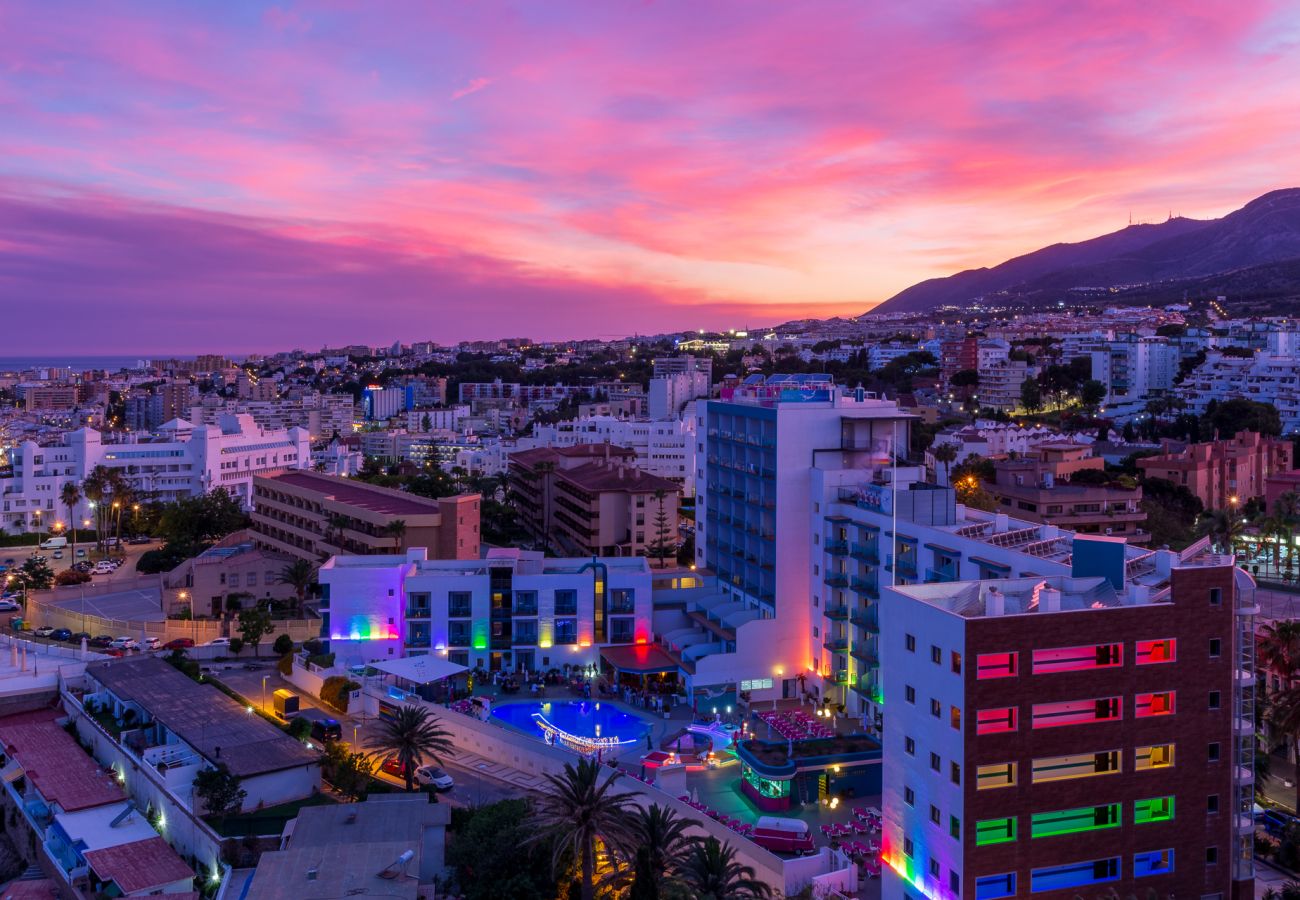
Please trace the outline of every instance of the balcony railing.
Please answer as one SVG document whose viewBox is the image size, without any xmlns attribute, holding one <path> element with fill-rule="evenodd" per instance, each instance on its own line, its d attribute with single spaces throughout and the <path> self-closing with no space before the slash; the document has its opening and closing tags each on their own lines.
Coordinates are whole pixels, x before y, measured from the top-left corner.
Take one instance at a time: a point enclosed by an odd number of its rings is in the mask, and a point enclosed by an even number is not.
<svg viewBox="0 0 1300 900">
<path fill-rule="evenodd" d="M 849 645 L 849 641 L 847 637 L 828 637 L 823 644 L 824 648 L 832 652 L 841 652 L 846 651 Z"/>
<path fill-rule="evenodd" d="M 833 683 L 838 684 L 848 684 L 851 679 L 850 672 L 846 669 L 841 669 L 828 674 L 827 679 Z"/>
<path fill-rule="evenodd" d="M 824 545 L 826 552 L 833 556 L 843 556 L 848 553 L 848 542 L 843 540 L 827 540 Z"/>
<path fill-rule="evenodd" d="M 925 579 L 926 583 L 946 583 L 956 581 L 957 577 L 956 573 L 952 568 L 945 567 L 940 569 L 927 568 L 925 574 Z"/>
<path fill-rule="evenodd" d="M 472 617 L 472 609 L 469 605 L 463 606 L 456 605 L 449 607 L 448 618 L 468 618 Z"/>
<path fill-rule="evenodd" d="M 878 654 L 865 645 L 859 644 L 853 648 L 849 655 L 855 659 L 872 666 L 878 665 L 879 661 Z"/>
<path fill-rule="evenodd" d="M 879 565 L 879 553 L 878 548 L 872 545 L 854 543 L 851 548 L 850 555 L 855 559 L 875 565 Z"/>
<path fill-rule="evenodd" d="M 846 573 L 829 572 L 824 575 L 824 583 L 829 586 L 837 588 L 844 588 L 848 586 L 849 582 L 849 577 Z"/>
<path fill-rule="evenodd" d="M 874 577 L 854 576 L 851 581 L 852 587 L 855 592 L 872 599 L 879 599 L 879 590 Z"/>
<path fill-rule="evenodd" d="M 413 607 L 407 609 L 405 612 L 405 618 L 429 618 L 431 615 L 431 609 L 428 607 Z"/>
<path fill-rule="evenodd" d="M 880 629 L 879 624 L 879 617 L 877 609 L 873 608 L 868 610 L 859 610 L 854 612 L 850 617 L 850 622 L 855 625 L 874 633 L 878 633 Z"/>
<path fill-rule="evenodd" d="M 836 605 L 825 607 L 824 614 L 826 618 L 834 620 L 844 620 L 848 618 L 849 612 L 847 605 Z"/>
</svg>

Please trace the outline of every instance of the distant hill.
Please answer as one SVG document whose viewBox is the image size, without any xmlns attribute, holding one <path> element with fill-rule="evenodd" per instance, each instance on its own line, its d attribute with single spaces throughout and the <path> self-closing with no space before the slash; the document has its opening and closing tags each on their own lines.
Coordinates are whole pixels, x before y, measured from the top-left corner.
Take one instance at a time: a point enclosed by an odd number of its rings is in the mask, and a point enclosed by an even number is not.
<svg viewBox="0 0 1300 900">
<path fill-rule="evenodd" d="M 875 308 L 872 312 L 925 312 L 943 306 L 961 306 L 982 298 L 1035 305 L 1053 302 L 1080 293 L 1080 288 L 1121 288 L 1116 293 L 1136 301 L 1146 291 L 1162 293 L 1180 283 L 1177 294 L 1219 277 L 1236 284 L 1235 295 L 1258 280 L 1274 294 L 1300 291 L 1296 265 L 1276 265 L 1300 261 L 1300 187 L 1267 193 L 1223 218 L 1205 221 L 1177 217 L 1156 225 L 1136 225 L 1079 243 L 1052 245 L 992 267 L 971 270 L 914 284 Z M 1243 274 L 1242 270 L 1259 269 L 1255 276 Z"/>
</svg>

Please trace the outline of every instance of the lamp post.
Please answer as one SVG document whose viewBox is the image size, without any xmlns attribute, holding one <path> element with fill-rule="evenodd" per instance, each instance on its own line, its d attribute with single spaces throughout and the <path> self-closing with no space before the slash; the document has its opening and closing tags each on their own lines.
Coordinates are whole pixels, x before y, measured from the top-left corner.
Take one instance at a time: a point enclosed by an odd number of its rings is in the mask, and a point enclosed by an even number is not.
<svg viewBox="0 0 1300 900">
<path fill-rule="evenodd" d="M 266 685 L 270 675 L 264 675 L 261 680 L 261 707 L 263 712 L 266 712 L 265 696 L 266 692 Z"/>
</svg>

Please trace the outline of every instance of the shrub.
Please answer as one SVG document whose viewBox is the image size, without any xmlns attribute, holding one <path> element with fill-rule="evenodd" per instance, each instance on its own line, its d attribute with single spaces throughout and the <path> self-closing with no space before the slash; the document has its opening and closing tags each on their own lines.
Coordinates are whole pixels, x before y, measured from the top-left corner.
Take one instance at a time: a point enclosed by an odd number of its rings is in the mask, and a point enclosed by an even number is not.
<svg viewBox="0 0 1300 900">
<path fill-rule="evenodd" d="M 294 643 L 291 637 L 286 634 L 282 634 L 274 640 L 273 649 L 276 654 L 283 656 L 290 653 L 293 649 Z"/>
<path fill-rule="evenodd" d="M 291 736 L 300 741 L 305 741 L 310 734 L 312 726 L 310 721 L 306 718 L 298 717 L 290 721 L 287 727 L 288 732 Z"/>
<path fill-rule="evenodd" d="M 359 689 L 360 685 L 343 676 L 330 676 L 325 681 L 320 692 L 320 699 L 328 705 L 346 714 L 348 708 L 349 694 L 353 691 Z"/>
<path fill-rule="evenodd" d="M 232 655 L 238 656 L 244 647 L 245 642 L 242 638 L 236 637 L 230 640 L 229 647 Z"/>
<path fill-rule="evenodd" d="M 318 639 L 313 638 L 308 640 L 303 643 L 302 648 L 305 653 L 310 656 L 315 656 L 321 654 L 324 648 L 322 642 Z"/>
<path fill-rule="evenodd" d="M 293 661 L 293 657 L 291 653 L 286 653 L 277 661 L 277 669 L 282 675 L 287 677 L 292 671 Z"/>
<path fill-rule="evenodd" d="M 63 586 L 82 584 L 91 581 L 93 577 L 86 573 L 77 571 L 70 569 L 59 572 L 55 577 L 55 584 Z"/>
</svg>

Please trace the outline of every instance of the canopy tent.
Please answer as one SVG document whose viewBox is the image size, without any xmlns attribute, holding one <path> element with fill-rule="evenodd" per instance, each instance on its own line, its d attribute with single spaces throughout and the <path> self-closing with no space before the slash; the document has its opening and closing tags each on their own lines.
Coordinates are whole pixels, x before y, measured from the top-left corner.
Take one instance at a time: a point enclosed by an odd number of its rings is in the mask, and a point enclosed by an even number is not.
<svg viewBox="0 0 1300 900">
<path fill-rule="evenodd" d="M 425 684 L 443 680 L 467 671 L 467 667 L 459 665 L 437 657 L 426 655 L 374 661 L 368 664 L 373 668 L 417 684 Z"/>
<path fill-rule="evenodd" d="M 640 645 L 615 645 L 602 648 L 601 655 L 606 662 L 618 671 L 634 674 L 647 674 L 677 671 L 678 664 L 661 649 L 654 645 L 642 644 Z"/>
</svg>

